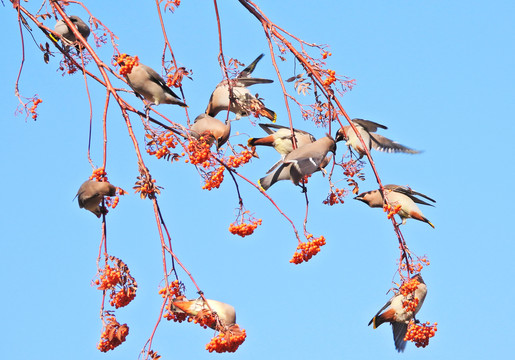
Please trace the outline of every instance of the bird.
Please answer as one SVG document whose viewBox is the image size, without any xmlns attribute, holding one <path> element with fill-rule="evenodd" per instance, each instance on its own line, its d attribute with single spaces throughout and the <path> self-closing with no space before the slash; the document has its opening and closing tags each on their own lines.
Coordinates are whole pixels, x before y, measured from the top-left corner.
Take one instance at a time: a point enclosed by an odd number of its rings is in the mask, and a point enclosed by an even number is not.
<svg viewBox="0 0 515 360">
<path fill-rule="evenodd" d="M 166 84 L 166 81 L 154 70 L 148 66 L 141 63 L 139 63 L 133 67 L 131 72 L 124 75 L 129 86 L 133 89 L 137 96 L 141 97 L 148 101 L 151 104 L 159 105 L 160 104 L 171 104 L 178 105 L 182 107 L 188 107 Z M 118 56 L 116 58 L 121 66 L 125 65 L 124 61 Z"/>
<path fill-rule="evenodd" d="M 65 22 L 62 19 L 57 21 L 53 31 L 61 35 L 61 39 L 67 50 L 71 44 L 76 43 L 77 39 L 74 33 L 70 30 Z M 77 15 L 72 15 L 68 18 L 75 26 L 79 32 L 84 38 L 86 41 L 90 33 L 90 29 L 88 25 L 81 19 Z M 77 51 L 80 51 L 80 44 L 76 44 Z"/>
<path fill-rule="evenodd" d="M 237 121 L 243 116 L 248 116 L 253 111 L 264 116 L 275 123 L 277 116 L 275 112 L 265 107 L 264 103 L 249 92 L 248 87 L 255 84 L 273 83 L 273 80 L 258 78 L 252 78 L 251 74 L 254 70 L 257 64 L 265 54 L 261 54 L 234 79 L 228 80 L 224 80 L 217 85 L 210 98 L 205 113 L 214 117 L 221 111 L 227 110 L 236 114 Z M 231 100 L 231 96 L 229 90 L 229 82 L 230 82 L 234 98 Z"/>
<path fill-rule="evenodd" d="M 275 124 L 264 124 L 260 123 L 259 126 L 269 135 L 261 138 L 249 138 L 248 142 L 248 146 L 271 146 L 284 157 L 288 154 L 293 151 L 292 131 L 291 131 L 290 127 L 283 126 Z M 298 129 L 293 129 L 293 132 L 296 144 L 296 149 L 316 141 L 315 137 L 309 133 Z"/>
<path fill-rule="evenodd" d="M 359 132 L 363 140 L 369 151 L 372 148 L 376 150 L 391 153 L 395 153 L 400 152 L 414 154 L 421 152 L 417 150 L 414 150 L 389 139 L 381 135 L 375 134 L 378 128 L 387 129 L 387 127 L 383 125 L 367 120 L 355 118 L 351 120 Z M 363 145 L 350 125 L 341 127 L 338 131 L 335 138 L 337 142 L 342 140 L 346 140 L 346 145 L 351 147 L 359 153 L 360 159 L 366 154 L 366 150 L 363 147 Z"/>
<path fill-rule="evenodd" d="M 223 325 L 228 326 L 234 325 L 236 322 L 236 315 L 235 310 L 233 306 L 216 300 L 206 299 L 207 305 L 202 298 L 199 298 L 194 300 L 180 301 L 175 301 L 172 303 L 174 307 L 178 308 L 190 316 L 195 316 L 201 311 L 210 309 L 217 314 Z M 216 321 L 209 326 L 216 330 Z"/>
<path fill-rule="evenodd" d="M 324 168 L 329 162 L 331 157 L 325 157 L 329 151 L 336 153 L 336 142 L 328 133 L 326 136 L 312 143 L 303 146 L 294 150 L 285 156 L 279 166 L 266 176 L 258 180 L 258 184 L 265 191 L 278 181 L 283 180 L 291 180 L 296 186 L 304 176 L 309 175 Z"/>
<path fill-rule="evenodd" d="M 226 143 L 229 137 L 231 129 L 230 119 L 227 119 L 225 123 L 207 114 L 203 113 L 198 116 L 191 127 L 191 135 L 197 139 L 198 139 L 202 136 L 209 136 L 210 138 L 209 143 L 211 144 L 215 141 L 217 150 Z"/>
<path fill-rule="evenodd" d="M 99 218 L 103 212 L 100 206 L 101 201 L 103 200 L 104 196 L 112 196 L 116 195 L 117 188 L 108 182 L 100 182 L 92 180 L 86 180 L 80 187 L 77 193 L 79 207 L 84 208 L 92 212 Z"/>
<path fill-rule="evenodd" d="M 420 274 L 416 274 L 411 278 L 417 280 L 419 283 L 414 292 L 405 296 L 400 293 L 395 294 L 378 312 L 370 321 L 368 325 L 373 324 L 374 329 L 386 322 L 390 322 L 392 326 L 395 347 L 398 352 L 403 352 L 406 346 L 406 342 L 404 340 L 407 330 L 408 324 L 419 311 L 423 303 L 427 293 L 427 287 Z M 418 299 L 418 302 L 414 311 L 408 311 L 403 305 L 404 301 Z"/>
<path fill-rule="evenodd" d="M 382 187 L 385 189 L 385 195 L 388 200 L 389 204 L 393 206 L 400 205 L 401 207 L 398 213 L 402 220 L 402 225 L 404 225 L 409 217 L 429 224 L 433 229 L 434 226 L 422 213 L 416 204 L 421 204 L 431 206 L 435 206 L 416 197 L 416 196 L 420 196 L 430 201 L 435 203 L 436 201 L 425 195 L 414 191 L 408 187 L 390 184 Z M 354 199 L 362 201 L 372 208 L 383 207 L 385 203 L 383 196 L 380 190 L 372 190 L 358 195 Z"/>
</svg>

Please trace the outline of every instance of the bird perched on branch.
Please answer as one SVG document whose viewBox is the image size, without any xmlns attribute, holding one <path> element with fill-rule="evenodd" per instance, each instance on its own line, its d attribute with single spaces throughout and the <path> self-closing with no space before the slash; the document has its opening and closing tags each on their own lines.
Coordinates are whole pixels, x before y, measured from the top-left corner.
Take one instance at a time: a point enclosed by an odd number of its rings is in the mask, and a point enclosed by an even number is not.
<svg viewBox="0 0 515 360">
<path fill-rule="evenodd" d="M 328 134 L 320 139 L 292 151 L 284 157 L 277 168 L 268 175 L 260 179 L 258 183 L 263 190 L 267 190 L 271 186 L 278 181 L 283 180 L 291 180 L 296 186 L 304 176 L 309 175 L 324 168 L 330 162 L 330 157 L 325 157 L 329 151 L 335 153 L 336 149 L 336 141 Z"/>
<path fill-rule="evenodd" d="M 231 120 L 227 119 L 226 123 L 223 122 L 209 115 L 205 114 L 200 114 L 195 120 L 193 125 L 191 127 L 191 135 L 197 139 L 198 139 L 202 136 L 208 137 L 210 138 L 209 143 L 216 142 L 216 146 L 217 150 L 224 144 L 226 143 L 230 135 L 231 127 Z"/>
<path fill-rule="evenodd" d="M 105 196 L 115 196 L 117 188 L 108 182 L 100 182 L 92 180 L 86 180 L 80 187 L 77 193 L 79 207 L 84 208 L 92 212 L 99 218 L 105 209 L 101 208 L 100 204 L 104 197 Z"/>
<path fill-rule="evenodd" d="M 392 326 L 395 347 L 398 352 L 403 352 L 406 346 L 406 341 L 404 341 L 408 326 L 409 323 L 419 311 L 423 303 L 427 293 L 427 288 L 420 274 L 416 274 L 410 281 L 416 280 L 419 283 L 413 292 L 404 295 L 400 292 L 393 296 L 377 313 L 368 324 L 369 325 L 373 324 L 374 329 L 386 322 L 390 322 Z M 404 305 L 407 301 L 415 302 L 416 306 L 413 311 L 408 311 Z"/>
<path fill-rule="evenodd" d="M 77 42 L 77 39 L 74 33 L 69 28 L 63 19 L 57 21 L 54 28 L 55 32 L 61 35 L 61 39 L 66 49 L 71 45 Z M 81 19 L 77 15 L 73 15 L 68 17 L 72 23 L 73 23 L 79 32 L 84 38 L 86 41 L 90 33 L 90 29 L 88 25 Z M 76 44 L 75 47 L 80 52 L 80 44 Z"/>
<path fill-rule="evenodd" d="M 182 107 L 188 107 L 166 84 L 166 81 L 154 70 L 148 66 L 138 63 L 137 65 L 133 66 L 131 72 L 124 75 L 129 85 L 134 91 L 136 95 L 143 98 L 151 104 L 159 105 L 160 104 L 171 104 L 178 105 Z M 124 57 L 118 56 L 114 58 L 121 66 L 125 65 Z"/>
<path fill-rule="evenodd" d="M 276 117 L 275 112 L 265 107 L 264 103 L 249 92 L 250 91 L 246 88 L 255 84 L 272 83 L 273 80 L 257 78 L 252 78 L 251 74 L 254 70 L 257 64 L 265 54 L 261 54 L 234 79 L 228 80 L 224 80 L 217 85 L 211 96 L 207 107 L 205 113 L 214 117 L 221 111 L 227 110 L 236 114 L 237 120 L 244 116 L 248 116 L 253 112 L 266 117 L 275 123 Z M 231 96 L 229 89 L 229 84 L 231 85 L 233 96 Z"/>
<path fill-rule="evenodd" d="M 420 151 L 414 150 L 375 133 L 378 128 L 387 129 L 387 127 L 383 125 L 370 121 L 362 119 L 351 119 L 357 129 L 369 151 L 372 148 L 376 150 L 390 153 L 395 152 L 400 152 L 413 154 L 420 153 Z M 346 140 L 346 145 L 351 147 L 359 153 L 360 159 L 366 154 L 366 150 L 363 147 L 363 145 L 350 125 L 338 129 L 336 136 L 336 141 Z"/>
<path fill-rule="evenodd" d="M 261 138 L 251 138 L 247 141 L 249 146 L 272 146 L 275 150 L 281 154 L 283 158 L 293 150 L 292 130 L 288 127 L 275 124 L 258 124 L 269 135 Z M 298 129 L 293 129 L 294 136 L 296 144 L 296 148 L 300 148 L 315 141 L 316 141 L 315 137 L 309 133 Z"/>
<path fill-rule="evenodd" d="M 430 201 L 435 203 L 436 201 L 425 195 L 414 191 L 411 188 L 403 186 L 390 184 L 384 186 L 385 194 L 389 204 L 393 207 L 400 205 L 400 209 L 397 214 L 401 217 L 403 226 L 405 224 L 407 219 L 411 218 L 428 223 L 434 229 L 434 225 L 426 218 L 424 216 L 416 204 L 416 203 L 431 206 L 435 206 L 416 197 L 416 196 L 420 196 Z M 383 207 L 386 203 L 380 190 L 372 190 L 358 195 L 354 199 L 362 201 L 372 208 Z"/>
<path fill-rule="evenodd" d="M 195 300 L 179 301 L 173 302 L 173 306 L 183 311 L 188 315 L 193 317 L 197 315 L 200 311 L 205 310 L 209 311 L 209 308 L 218 315 L 218 317 L 222 322 L 226 326 L 230 326 L 236 323 L 236 315 L 234 307 L 231 305 L 215 300 L 206 299 L 207 305 L 201 297 Z M 214 324 L 209 324 L 211 328 L 217 330 L 216 323 L 212 323 Z"/>
</svg>

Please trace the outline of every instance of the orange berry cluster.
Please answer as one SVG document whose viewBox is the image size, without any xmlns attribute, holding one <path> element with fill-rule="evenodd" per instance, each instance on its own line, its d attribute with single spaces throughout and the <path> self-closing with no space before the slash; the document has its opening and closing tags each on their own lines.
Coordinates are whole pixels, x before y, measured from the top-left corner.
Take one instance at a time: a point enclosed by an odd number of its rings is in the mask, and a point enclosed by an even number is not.
<svg viewBox="0 0 515 360">
<path fill-rule="evenodd" d="M 119 308 L 127 305 L 136 297 L 137 284 L 134 278 L 130 274 L 129 268 L 127 266 L 123 261 L 113 256 L 109 256 L 109 261 L 114 262 L 113 266 L 106 264 L 104 268 L 99 269 L 99 278 L 94 281 L 95 285 L 98 285 L 97 289 L 105 291 L 106 290 L 110 290 L 110 305 Z"/>
<path fill-rule="evenodd" d="M 322 54 L 322 58 L 325 59 L 327 59 L 328 56 L 332 56 L 332 54 L 333 53 L 324 51 Z"/>
<path fill-rule="evenodd" d="M 232 326 L 226 331 L 218 334 L 218 335 L 212 338 L 210 342 L 206 346 L 206 348 L 210 353 L 214 351 L 218 353 L 227 352 L 235 352 L 241 344 L 245 341 L 246 333 L 244 329 L 240 329 L 238 325 L 236 324 Z"/>
<path fill-rule="evenodd" d="M 419 272 L 423 269 L 423 265 L 419 262 L 415 263 L 412 261 L 410 261 L 409 268 L 407 269 L 410 274 L 418 273 Z M 401 270 L 406 270 L 406 265 L 407 264 L 403 263 L 401 265 Z"/>
<path fill-rule="evenodd" d="M 89 178 L 89 180 L 95 180 L 99 182 L 108 181 L 107 174 L 104 168 L 105 167 L 100 167 L 96 169 L 94 169 L 92 174 Z"/>
<path fill-rule="evenodd" d="M 408 299 L 402 302 L 402 305 L 404 309 L 408 312 L 414 312 L 416 309 L 419 303 L 419 299 L 414 297 L 412 299 Z"/>
<path fill-rule="evenodd" d="M 177 144 L 177 140 L 175 136 L 172 132 L 165 132 L 157 136 L 153 136 L 149 134 L 144 135 L 151 140 L 146 144 L 148 148 L 146 150 L 149 155 L 155 155 L 159 159 L 170 156 L 170 148 L 175 148 Z M 178 153 L 173 158 L 178 160 Z"/>
<path fill-rule="evenodd" d="M 209 160 L 211 157 L 210 145 L 208 141 L 203 136 L 198 140 L 192 138 L 188 145 L 187 150 L 189 155 L 189 159 L 184 160 L 187 162 L 191 162 L 192 165 L 202 164 L 204 167 L 208 167 L 210 165 Z"/>
<path fill-rule="evenodd" d="M 205 329 L 208 327 L 213 328 L 213 329 L 217 328 L 216 323 L 217 325 L 217 317 L 214 313 L 209 310 L 205 309 L 200 310 L 198 314 L 193 317 L 188 317 L 188 322 L 192 322 L 196 324 L 198 324 Z"/>
<path fill-rule="evenodd" d="M 178 279 L 168 284 L 168 290 L 166 287 L 159 290 L 159 293 L 163 298 L 168 297 L 168 303 L 166 308 L 167 312 L 162 316 L 169 321 L 172 320 L 179 323 L 185 321 L 188 317 L 186 313 L 182 312 L 178 312 L 174 310 L 173 305 L 173 301 L 186 298 L 183 296 L 184 286 Z"/>
<path fill-rule="evenodd" d="M 125 341 L 127 336 L 129 333 L 129 328 L 126 324 L 120 325 L 114 316 L 109 316 L 107 319 L 107 323 L 104 328 L 101 336 L 101 340 L 97 347 L 101 352 L 106 352 L 115 348 Z"/>
<path fill-rule="evenodd" d="M 430 264 L 429 258 L 428 260 L 427 257 L 423 256 L 425 257 L 419 258 L 419 261 L 425 264 L 425 266 L 429 266 Z"/>
<path fill-rule="evenodd" d="M 207 176 L 206 175 L 205 184 L 202 188 L 209 191 L 213 189 L 214 188 L 219 188 L 220 185 L 223 181 L 224 177 L 223 173 L 225 169 L 225 167 L 221 166 L 216 169 L 216 170 L 212 171 L 208 174 L 211 174 Z"/>
<path fill-rule="evenodd" d="M 416 324 L 412 319 L 408 325 L 408 328 L 405 336 L 403 341 L 410 341 L 414 342 L 416 347 L 425 347 L 429 344 L 429 339 L 434 336 L 437 330 L 437 325 L 436 321 L 432 326 L 429 321 L 424 324 L 420 325 Z"/>
<path fill-rule="evenodd" d="M 136 288 L 132 287 L 127 287 L 129 288 L 123 288 L 117 292 L 115 293 L 111 293 L 110 298 L 111 296 L 110 305 L 116 307 L 114 308 L 119 308 L 123 307 L 127 305 L 135 298 L 136 294 Z"/>
<path fill-rule="evenodd" d="M 244 164 L 248 163 L 251 159 L 253 156 L 253 152 L 246 148 L 238 155 L 240 156 L 232 155 L 231 155 L 223 161 L 229 167 L 233 168 L 237 168 Z"/>
<path fill-rule="evenodd" d="M 33 105 L 29 108 L 29 112 L 32 114 L 32 118 L 35 120 L 36 120 L 38 115 L 37 116 L 36 110 L 38 105 L 42 102 L 44 102 L 40 99 L 36 98 L 33 101 Z"/>
<path fill-rule="evenodd" d="M 183 66 L 176 71 L 172 74 L 171 73 L 167 74 L 167 86 L 172 87 L 172 86 L 177 88 L 181 86 L 184 75 L 188 77 L 189 73 Z M 174 67 L 170 70 L 172 71 L 176 68 Z"/>
<path fill-rule="evenodd" d="M 320 247 L 326 244 L 324 235 L 309 241 L 300 243 L 297 248 L 296 252 L 295 252 L 293 257 L 290 261 L 290 263 L 299 264 L 305 261 L 306 262 L 308 261 L 315 255 L 320 251 Z M 308 239 L 312 238 L 314 235 L 309 234 L 307 238 Z"/>
<path fill-rule="evenodd" d="M 341 189 L 335 188 L 335 191 L 331 190 L 331 191 L 328 196 L 323 202 L 323 204 L 329 205 L 331 206 L 339 203 L 343 204 L 344 202 L 344 198 L 347 194 L 347 192 L 345 189 Z"/>
<path fill-rule="evenodd" d="M 335 72 L 334 70 L 327 70 L 328 77 L 323 81 L 323 86 L 329 86 L 335 82 L 336 81 Z"/>
<path fill-rule="evenodd" d="M 139 65 L 139 61 L 138 56 L 132 57 L 126 54 L 120 54 L 116 59 L 115 63 L 116 65 L 120 65 L 119 74 L 125 76 L 131 73 L 134 66 L 135 66 Z"/>
<path fill-rule="evenodd" d="M 403 283 L 399 289 L 399 291 L 403 296 L 407 296 L 415 292 L 415 290 L 419 287 L 420 283 L 417 279 L 413 278 L 408 281 Z"/>
<path fill-rule="evenodd" d="M 396 205 L 393 207 L 389 204 L 385 204 L 383 207 L 383 211 L 386 212 L 388 212 L 387 217 L 389 219 L 390 219 L 400 211 L 402 207 L 400 204 Z"/>
<path fill-rule="evenodd" d="M 241 216 L 241 223 L 238 224 L 237 222 L 231 223 L 229 227 L 229 230 L 232 234 L 237 235 L 244 237 L 252 234 L 257 227 L 262 224 L 262 219 L 256 219 L 249 215 L 247 220 L 250 222 L 246 223 L 244 221 L 244 215 L 250 212 L 245 210 Z"/>
<path fill-rule="evenodd" d="M 99 269 L 99 276 L 100 280 L 98 279 L 95 280 L 95 284 L 100 286 L 96 289 L 102 290 L 106 290 L 114 288 L 120 281 L 122 276 L 119 268 L 113 268 L 108 264 L 103 268 Z"/>
<path fill-rule="evenodd" d="M 107 196 L 105 198 L 105 205 L 114 209 L 116 208 L 119 202 L 119 196 L 115 196 L 114 198 Z M 121 188 L 117 187 L 116 189 L 116 193 L 120 195 L 124 195 L 128 193 L 127 192 Z"/>
<path fill-rule="evenodd" d="M 160 194 L 159 186 L 155 185 L 156 180 L 151 178 L 147 178 L 146 174 L 142 174 L 142 175 L 138 177 L 138 180 L 133 188 L 135 191 L 135 193 L 140 193 L 140 198 L 144 200 L 147 196 L 151 199 L 155 198 L 156 194 Z"/>
</svg>

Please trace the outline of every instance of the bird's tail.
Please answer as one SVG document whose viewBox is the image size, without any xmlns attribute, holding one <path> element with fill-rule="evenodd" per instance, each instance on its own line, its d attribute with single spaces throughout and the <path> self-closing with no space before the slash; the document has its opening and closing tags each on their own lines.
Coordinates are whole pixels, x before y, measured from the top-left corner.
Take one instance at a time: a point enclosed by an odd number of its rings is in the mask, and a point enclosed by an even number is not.
<svg viewBox="0 0 515 360">
<path fill-rule="evenodd" d="M 273 111 L 265 107 L 266 108 L 261 109 L 259 113 L 260 113 L 260 115 L 264 116 L 270 120 L 275 123 L 277 118 L 277 114 Z"/>
<path fill-rule="evenodd" d="M 265 191 L 269 189 L 272 184 L 271 179 L 272 181 L 272 177 L 273 176 L 269 175 L 258 180 L 258 185 L 259 185 L 261 189 Z"/>
</svg>

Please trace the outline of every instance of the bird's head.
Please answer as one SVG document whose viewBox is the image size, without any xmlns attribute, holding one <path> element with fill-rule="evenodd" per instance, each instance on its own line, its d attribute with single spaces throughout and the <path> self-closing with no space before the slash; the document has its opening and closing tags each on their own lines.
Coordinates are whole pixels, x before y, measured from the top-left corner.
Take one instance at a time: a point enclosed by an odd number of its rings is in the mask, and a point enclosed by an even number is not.
<svg viewBox="0 0 515 360">
<path fill-rule="evenodd" d="M 344 140 L 347 141 L 348 139 L 348 138 L 344 129 L 345 128 L 339 128 L 336 133 L 335 141 L 337 142 L 340 141 Z"/>
</svg>

